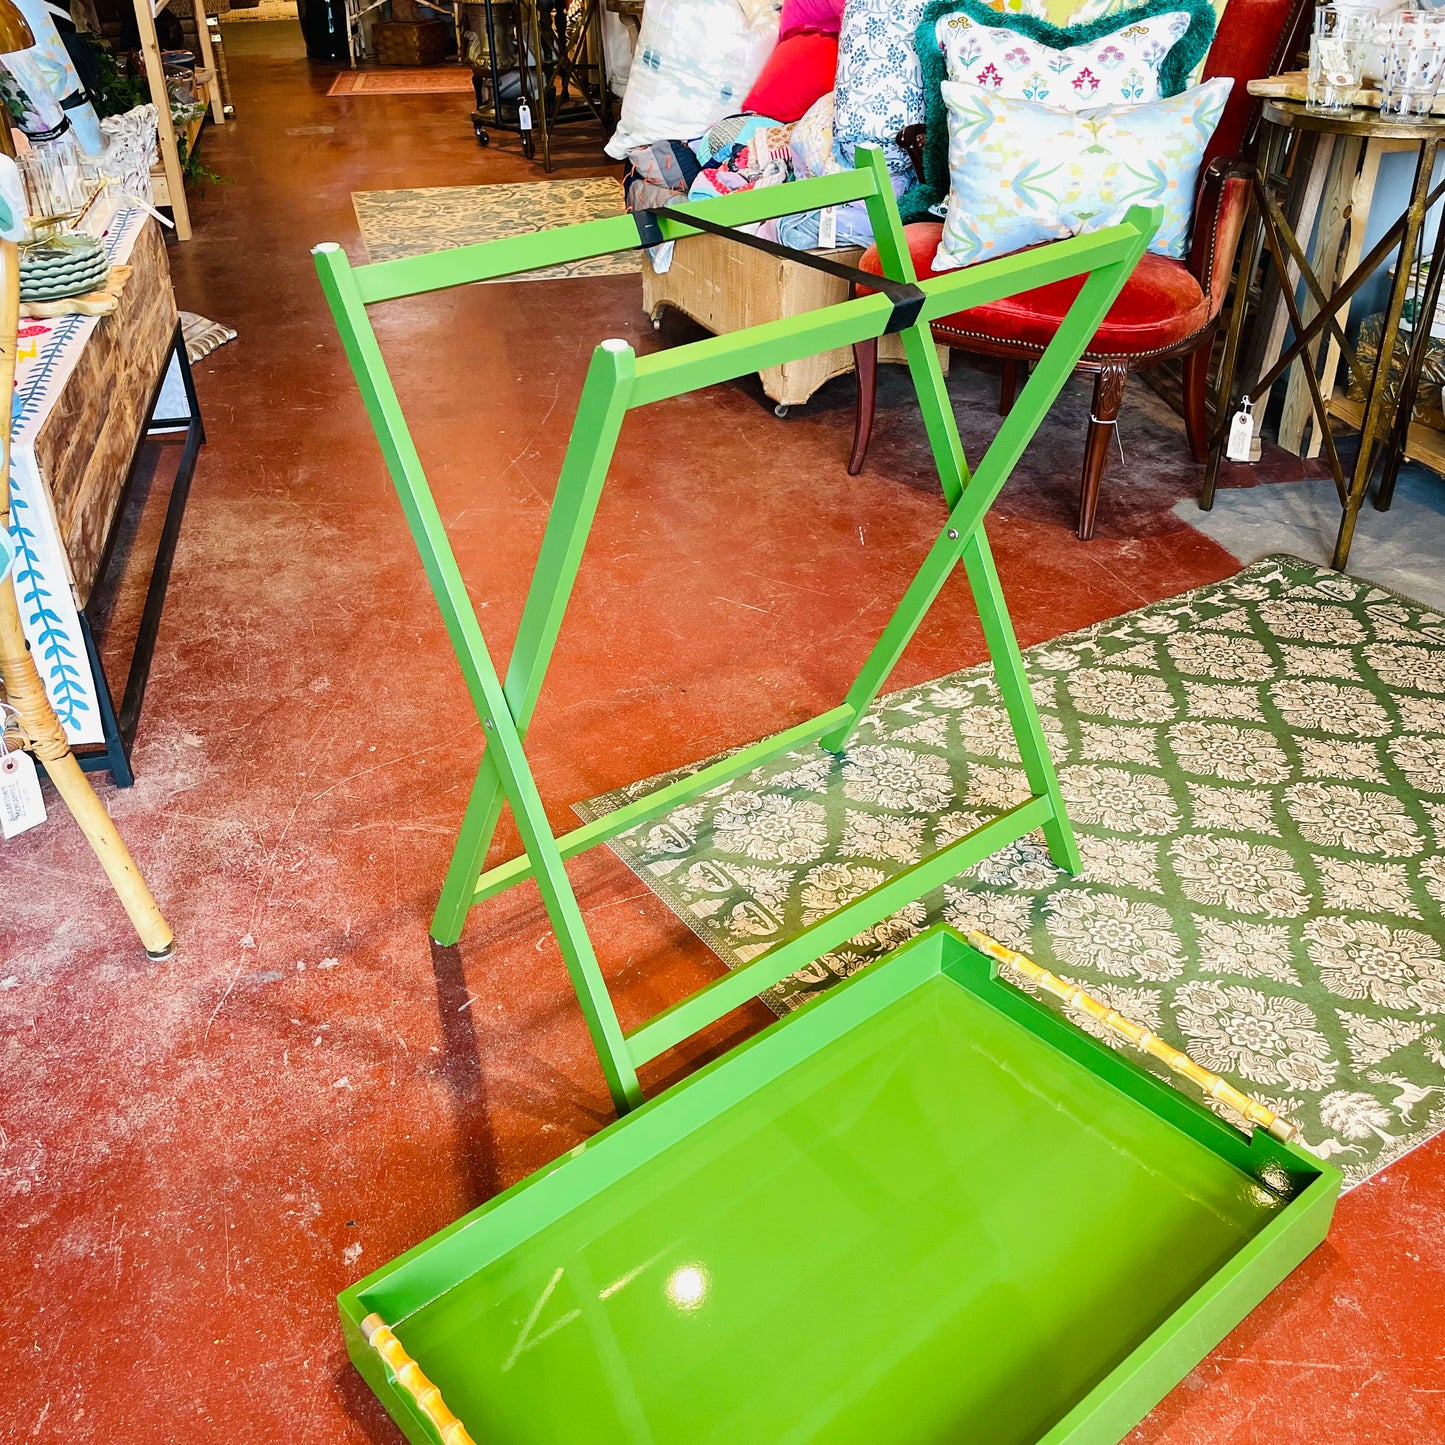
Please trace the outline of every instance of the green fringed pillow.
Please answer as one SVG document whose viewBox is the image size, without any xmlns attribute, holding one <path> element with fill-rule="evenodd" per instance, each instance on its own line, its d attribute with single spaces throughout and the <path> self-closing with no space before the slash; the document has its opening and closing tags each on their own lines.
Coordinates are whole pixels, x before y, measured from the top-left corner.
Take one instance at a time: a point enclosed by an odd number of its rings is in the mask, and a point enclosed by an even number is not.
<svg viewBox="0 0 1445 1445">
<path fill-rule="evenodd" d="M 1182 93 L 1213 40 L 1217 18 L 1211 0 L 1153 0 L 1082 24 L 1059 27 L 1034 16 L 999 12 L 983 0 L 931 0 L 915 33 L 926 104 L 927 135 L 921 180 L 899 202 L 905 222 L 940 215 L 949 191 L 948 118 L 940 87 L 944 81 L 976 85 L 1007 99 L 1025 100 L 1067 110 L 1150 103 Z"/>
</svg>

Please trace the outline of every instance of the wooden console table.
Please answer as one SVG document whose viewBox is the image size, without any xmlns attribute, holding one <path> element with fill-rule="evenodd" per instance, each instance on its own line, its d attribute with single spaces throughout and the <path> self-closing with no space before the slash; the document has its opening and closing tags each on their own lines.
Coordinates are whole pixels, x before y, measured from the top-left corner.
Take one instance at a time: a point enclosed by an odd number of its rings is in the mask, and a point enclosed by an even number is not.
<svg viewBox="0 0 1445 1445">
<path fill-rule="evenodd" d="M 16 586 L 25 632 L 51 701 L 84 768 L 109 771 L 121 787 L 134 781 L 129 757 L 150 668 L 173 556 L 197 454 L 205 438 L 176 312 L 164 242 L 155 221 L 128 207 L 111 216 L 104 239 L 113 261 L 133 267 L 116 312 L 101 318 L 70 316 L 51 321 L 21 321 L 12 465 L 12 539 L 16 548 Z M 95 642 L 93 604 L 115 558 L 121 520 L 144 442 L 163 433 L 181 438 L 182 449 L 118 711 Z"/>
</svg>

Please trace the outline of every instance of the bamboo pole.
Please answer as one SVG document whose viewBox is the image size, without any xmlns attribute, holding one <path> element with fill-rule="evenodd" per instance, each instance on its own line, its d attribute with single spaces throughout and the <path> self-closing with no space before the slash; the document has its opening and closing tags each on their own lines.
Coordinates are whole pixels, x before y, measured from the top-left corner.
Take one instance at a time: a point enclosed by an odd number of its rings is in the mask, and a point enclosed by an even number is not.
<svg viewBox="0 0 1445 1445">
<path fill-rule="evenodd" d="M 408 1393 L 439 1434 L 445 1445 L 474 1445 L 474 1441 L 463 1424 L 446 1405 L 437 1386 L 426 1376 L 379 1314 L 371 1313 L 362 1320 L 361 1328 L 368 1343 L 379 1354 L 398 1382 Z"/>
<path fill-rule="evenodd" d="M 1004 946 L 980 930 L 968 930 L 967 939 L 974 948 L 1062 1000 L 1068 1006 L 1089 1016 L 1113 1033 L 1166 1065 L 1173 1072 L 1189 1079 L 1209 1097 L 1226 1106 L 1277 1139 L 1287 1142 L 1298 1133 L 1296 1126 L 1196 1062 L 1152 1032 L 1022 954 Z"/>
<path fill-rule="evenodd" d="M 18 712 L 25 745 L 40 761 L 99 859 L 151 959 L 164 959 L 174 954 L 174 938 L 111 819 L 72 754 L 64 730 L 54 712 L 25 640 L 11 571 L 0 582 L 0 675 L 9 705 Z M 13 395 L 19 304 L 19 255 L 17 242 L 0 239 L 0 398 Z M 11 427 L 8 409 L 0 430 L 0 534 L 8 534 Z"/>
</svg>

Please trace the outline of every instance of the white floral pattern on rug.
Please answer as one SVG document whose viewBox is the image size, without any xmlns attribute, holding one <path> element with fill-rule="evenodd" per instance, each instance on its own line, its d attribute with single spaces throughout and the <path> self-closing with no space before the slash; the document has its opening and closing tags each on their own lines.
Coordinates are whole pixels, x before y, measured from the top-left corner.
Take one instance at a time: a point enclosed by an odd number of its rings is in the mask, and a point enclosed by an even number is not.
<svg viewBox="0 0 1445 1445">
<path fill-rule="evenodd" d="M 377 263 L 531 233 L 546 229 L 625 214 L 622 186 L 614 176 L 352 193 L 352 201 L 368 260 Z M 501 285 L 517 281 L 613 275 L 638 274 L 641 264 L 640 251 L 624 251 L 501 277 Z"/>
<path fill-rule="evenodd" d="M 1299 1123 L 1308 1144 L 1358 1182 L 1445 1126 L 1445 618 L 1367 584 L 1277 556 L 1226 580 L 1033 649 L 1025 656 L 1084 862 L 1077 878 L 1059 871 L 1034 834 L 839 947 L 763 996 L 784 1013 L 936 921 L 985 929 L 1157 1031 Z M 615 840 L 618 854 L 732 967 L 761 953 L 1028 796 L 1018 754 L 990 669 L 983 666 L 881 699 L 841 760 L 805 748 Z M 595 817 L 668 780 L 660 777 L 582 806 Z"/>
</svg>

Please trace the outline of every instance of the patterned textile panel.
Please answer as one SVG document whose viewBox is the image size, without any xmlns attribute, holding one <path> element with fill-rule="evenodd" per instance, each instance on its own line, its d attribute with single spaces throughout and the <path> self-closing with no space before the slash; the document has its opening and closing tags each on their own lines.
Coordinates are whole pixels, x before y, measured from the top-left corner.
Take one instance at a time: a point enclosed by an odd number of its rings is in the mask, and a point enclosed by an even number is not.
<svg viewBox="0 0 1445 1445">
<path fill-rule="evenodd" d="M 1085 865 L 1075 878 L 1056 869 L 1037 834 L 990 858 L 769 990 L 764 1000 L 780 1013 L 799 1006 L 936 921 L 982 929 L 1092 992 L 1292 1118 L 1310 1146 L 1357 1183 L 1445 1126 L 1445 618 L 1362 581 L 1275 556 L 1233 577 L 1028 650 L 1024 658 Z M 731 968 L 751 959 L 1027 795 L 1019 754 L 989 666 L 976 667 L 880 699 L 841 759 L 803 748 L 615 839 L 613 849 Z M 577 809 L 597 817 L 667 781 L 656 777 Z"/>
<path fill-rule="evenodd" d="M 949 111 L 951 189 L 935 270 L 964 266 L 1041 242 L 1119 223 L 1131 205 L 1162 205 L 1164 215 L 1149 250 L 1177 258 L 1187 251 L 1198 167 L 1233 83 L 1220 79 L 1151 105 L 1102 107 L 1074 112 L 998 96 L 983 87 L 945 82 L 942 89 Z"/>
<path fill-rule="evenodd" d="M 869 141 L 882 147 L 892 172 L 909 173 L 912 165 L 895 138 L 901 128 L 924 121 L 925 103 L 922 75 L 913 37 L 928 0 L 847 0 L 839 43 L 839 56 L 835 87 L 835 145 L 837 158 L 845 165 L 853 165 L 855 146 Z"/>
</svg>

